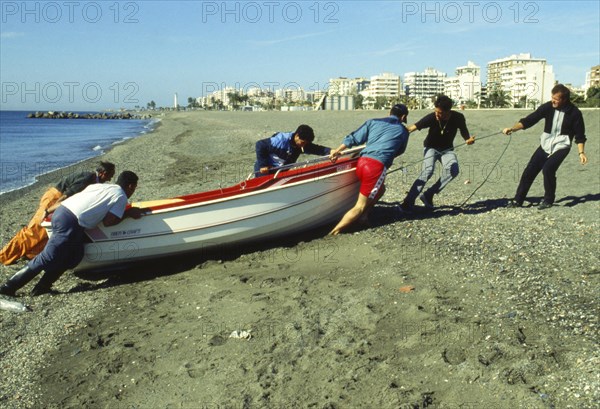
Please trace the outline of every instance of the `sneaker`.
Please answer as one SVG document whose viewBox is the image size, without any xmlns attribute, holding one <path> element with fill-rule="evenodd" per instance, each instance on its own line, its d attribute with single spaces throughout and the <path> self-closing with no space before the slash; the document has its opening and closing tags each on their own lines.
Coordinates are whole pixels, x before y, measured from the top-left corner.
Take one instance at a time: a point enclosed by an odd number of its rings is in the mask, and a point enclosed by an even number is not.
<svg viewBox="0 0 600 409">
<path fill-rule="evenodd" d="M 420 195 L 420 200 L 422 201 L 426 208 L 432 209 L 434 208 L 433 199 L 433 195 L 431 194 L 424 193 Z"/>
<path fill-rule="evenodd" d="M 538 207 L 538 210 L 544 210 L 549 208 L 553 206 L 553 204 L 551 203 L 545 202 L 547 201 L 542 201 Z"/>
<path fill-rule="evenodd" d="M 514 200 L 510 200 L 506 206 L 508 208 L 517 208 L 522 207 L 522 203 L 520 203 Z"/>
</svg>

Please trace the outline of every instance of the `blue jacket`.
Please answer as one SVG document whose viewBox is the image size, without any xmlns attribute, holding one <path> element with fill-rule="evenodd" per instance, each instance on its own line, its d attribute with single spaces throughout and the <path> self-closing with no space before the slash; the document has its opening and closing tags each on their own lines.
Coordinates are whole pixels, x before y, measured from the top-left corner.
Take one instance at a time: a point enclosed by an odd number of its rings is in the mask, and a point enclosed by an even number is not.
<svg viewBox="0 0 600 409">
<path fill-rule="evenodd" d="M 256 143 L 256 152 L 257 160 L 255 164 L 255 170 L 268 166 L 271 167 L 278 167 L 296 162 L 300 154 L 304 153 L 324 156 L 330 154 L 330 148 L 325 147 L 312 143 L 307 145 L 303 151 L 292 143 L 294 132 L 279 132 L 268 138 L 260 140 Z"/>
<path fill-rule="evenodd" d="M 409 134 L 406 128 L 395 115 L 384 118 L 368 120 L 359 128 L 346 137 L 342 143 L 348 148 L 359 145 L 366 144 L 366 147 L 361 151 L 361 156 L 368 157 L 382 162 L 387 169 L 392 166 L 394 158 L 405 152 L 408 141 Z"/>
</svg>

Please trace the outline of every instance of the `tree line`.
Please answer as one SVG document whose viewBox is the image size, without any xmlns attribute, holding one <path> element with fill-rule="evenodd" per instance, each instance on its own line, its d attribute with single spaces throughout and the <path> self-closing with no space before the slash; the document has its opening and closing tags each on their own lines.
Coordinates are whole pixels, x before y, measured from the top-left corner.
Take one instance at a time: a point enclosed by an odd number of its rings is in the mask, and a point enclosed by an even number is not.
<svg viewBox="0 0 600 409">
<path fill-rule="evenodd" d="M 521 97 L 516 103 L 511 102 L 510 92 L 501 90 L 493 90 L 484 96 L 476 95 L 477 100 L 469 100 L 463 104 L 465 108 L 527 108 L 536 109 L 539 104 L 545 102 L 534 99 L 529 99 L 525 96 Z M 365 107 L 369 109 L 385 109 L 397 103 L 403 103 L 411 110 L 424 108 L 424 101 L 410 96 L 400 96 L 392 98 L 386 97 L 367 97 L 357 94 L 354 98 L 354 109 L 361 109 Z M 234 110 L 249 104 L 257 105 L 267 110 L 278 110 L 283 105 L 313 105 L 308 101 L 284 101 L 273 98 L 270 103 L 262 103 L 254 101 L 247 95 L 242 95 L 236 92 L 227 93 L 229 104 Z M 571 96 L 571 102 L 579 107 L 600 107 L 600 87 L 596 86 L 588 89 L 585 97 L 574 92 Z M 221 110 L 227 108 L 221 100 L 215 100 L 208 109 Z M 188 109 L 201 107 L 196 98 L 188 97 L 187 104 Z M 152 101 L 147 104 L 147 108 L 152 110 L 156 109 L 156 103 Z"/>
</svg>

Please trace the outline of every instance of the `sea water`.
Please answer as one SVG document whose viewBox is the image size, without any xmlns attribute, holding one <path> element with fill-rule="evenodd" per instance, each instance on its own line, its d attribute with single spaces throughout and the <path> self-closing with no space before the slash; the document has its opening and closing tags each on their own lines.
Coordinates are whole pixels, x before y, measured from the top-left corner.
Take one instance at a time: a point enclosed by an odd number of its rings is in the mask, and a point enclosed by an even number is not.
<svg viewBox="0 0 600 409">
<path fill-rule="evenodd" d="M 0 111 L 0 194 L 27 186 L 35 182 L 37 176 L 101 155 L 113 145 L 151 131 L 156 124 L 156 120 L 118 119 L 56 119 L 28 118 L 29 111 Z"/>
</svg>

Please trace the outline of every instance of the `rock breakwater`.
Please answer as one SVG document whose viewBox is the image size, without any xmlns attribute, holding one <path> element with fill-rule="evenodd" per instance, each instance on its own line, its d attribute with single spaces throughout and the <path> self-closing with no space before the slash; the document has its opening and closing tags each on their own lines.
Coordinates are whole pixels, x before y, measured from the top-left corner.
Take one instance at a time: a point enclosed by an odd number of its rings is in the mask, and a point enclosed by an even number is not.
<svg viewBox="0 0 600 409">
<path fill-rule="evenodd" d="M 119 119 L 117 120 L 130 119 L 150 119 L 153 117 L 149 114 L 134 114 L 129 112 L 111 113 L 79 113 L 55 111 L 41 112 L 28 113 L 28 118 L 55 119 L 101 119 L 112 120 Z"/>
</svg>

